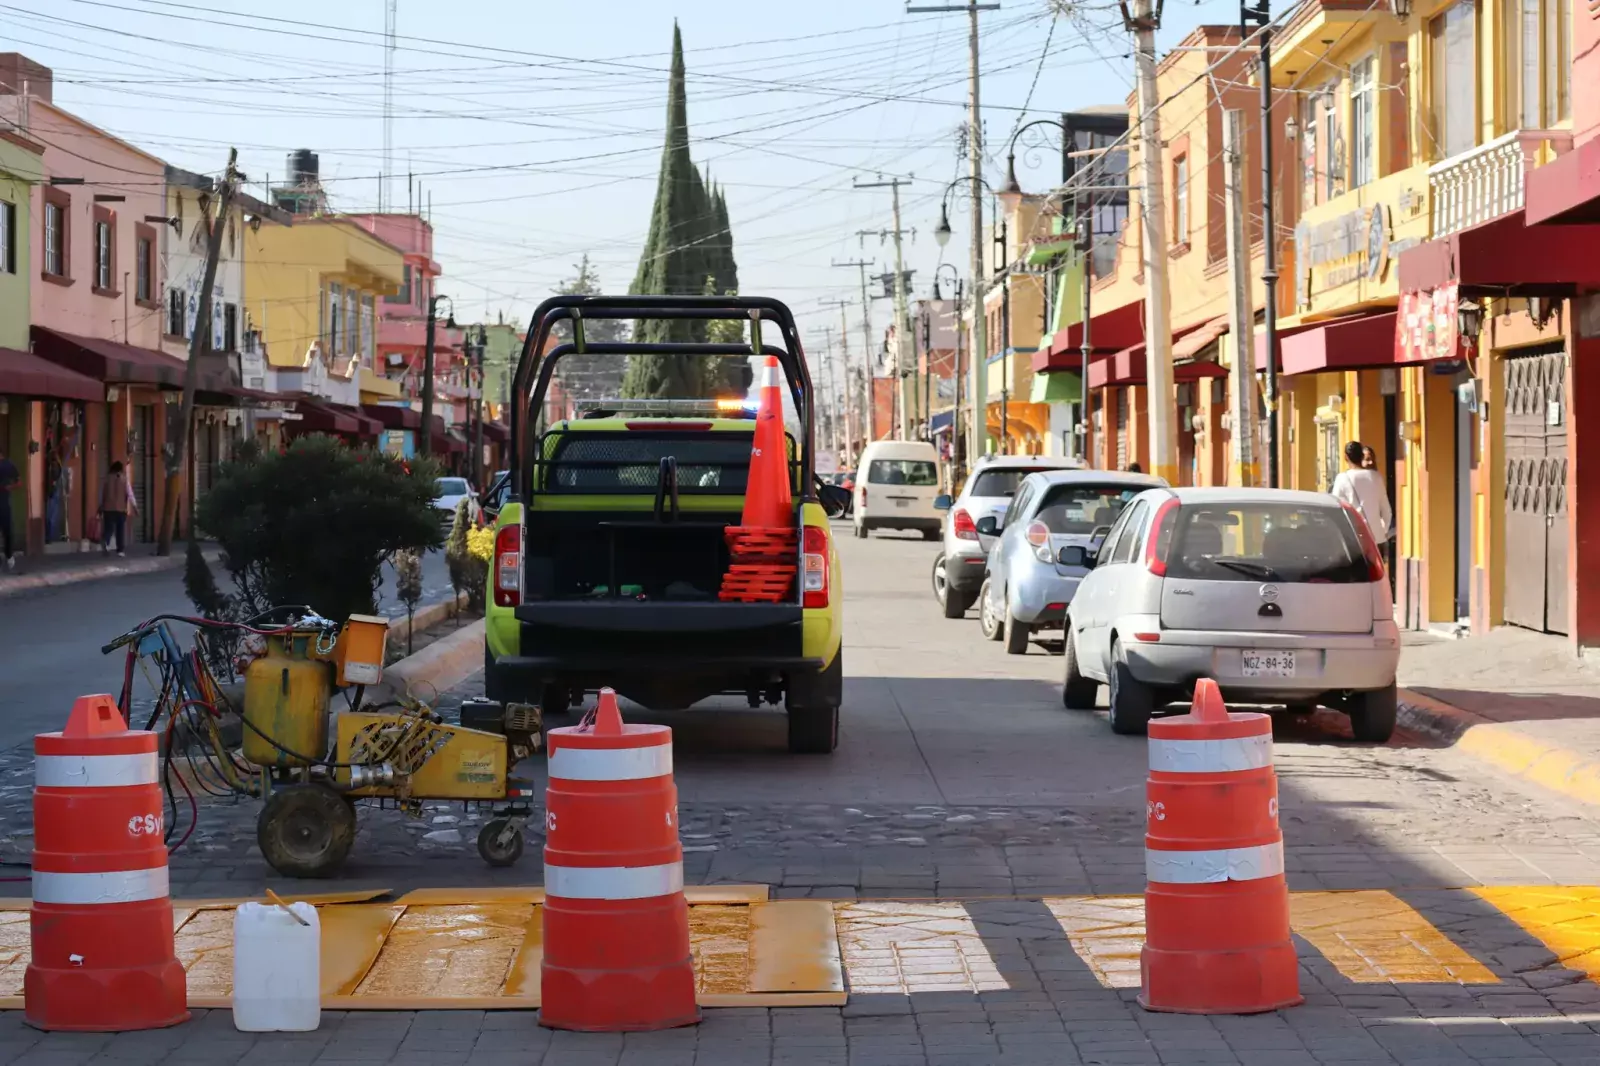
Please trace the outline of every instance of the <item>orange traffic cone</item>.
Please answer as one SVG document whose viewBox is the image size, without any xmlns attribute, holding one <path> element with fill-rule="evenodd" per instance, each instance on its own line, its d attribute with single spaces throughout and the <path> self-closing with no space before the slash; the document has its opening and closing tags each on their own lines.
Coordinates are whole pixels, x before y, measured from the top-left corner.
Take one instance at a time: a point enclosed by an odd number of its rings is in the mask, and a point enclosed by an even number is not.
<svg viewBox="0 0 1600 1066">
<path fill-rule="evenodd" d="M 767 356 L 759 380 L 759 402 L 741 524 L 743 529 L 791 529 L 793 524 L 792 477 L 788 460 L 787 439 L 784 431 L 780 367 L 776 356 Z"/>
<path fill-rule="evenodd" d="M 689 1025 L 699 1021 L 677 821 L 677 796 L 672 774 L 671 730 L 665 726 L 623 723 L 613 690 L 603 688 L 593 724 L 551 729 L 549 742 L 540 1024 L 552 1028 L 591 1032 L 645 1031 Z"/>
<path fill-rule="evenodd" d="M 1296 952 L 1291 937 L 1269 715 L 1228 712 L 1214 679 L 1199 680 L 1190 714 L 1151 721 L 1148 732 L 1146 942 L 1142 951 L 1140 1004 L 1148 1010 L 1198 1014 L 1239 1014 L 1269 1011 L 1301 1003 Z"/>
<path fill-rule="evenodd" d="M 24 975 L 24 1007 L 27 1024 L 48 1031 L 132 1031 L 172 1026 L 187 1020 L 185 971 L 175 956 L 173 911 L 168 892 L 167 850 L 163 841 L 163 807 L 156 733 L 129 730 L 114 700 L 106 694 L 77 699 L 63 731 L 36 735 L 31 933 L 31 960 Z"/>
</svg>

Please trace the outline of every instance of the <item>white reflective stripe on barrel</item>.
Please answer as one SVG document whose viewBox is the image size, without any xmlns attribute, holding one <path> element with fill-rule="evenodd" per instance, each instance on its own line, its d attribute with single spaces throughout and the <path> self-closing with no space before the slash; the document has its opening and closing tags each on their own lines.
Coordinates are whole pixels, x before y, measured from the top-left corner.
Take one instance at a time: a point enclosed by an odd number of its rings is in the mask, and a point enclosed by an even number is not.
<svg viewBox="0 0 1600 1066">
<path fill-rule="evenodd" d="M 159 761 L 157 751 L 139 753 L 98 755 L 35 755 L 35 786 L 40 787 L 73 788 L 118 787 L 156 784 L 159 780 Z"/>
<path fill-rule="evenodd" d="M 671 775 L 673 767 L 671 743 L 663 743 L 644 747 L 609 749 L 558 747 L 551 752 L 548 762 L 548 777 L 553 780 L 582 781 L 615 781 L 638 780 Z"/>
<path fill-rule="evenodd" d="M 763 366 L 758 386 L 759 388 L 780 387 L 781 383 L 778 367 L 771 365 Z"/>
<path fill-rule="evenodd" d="M 594 900 L 624 900 L 649 898 L 682 892 L 683 886 L 683 869 L 681 861 L 662 865 L 638 867 L 571 867 L 545 866 L 545 893 L 547 897 Z"/>
<path fill-rule="evenodd" d="M 1148 744 L 1149 770 L 1176 773 L 1212 773 L 1271 768 L 1273 755 L 1271 734 L 1261 734 L 1256 736 L 1222 739 L 1149 739 Z"/>
<path fill-rule="evenodd" d="M 1199 884 L 1254 880 L 1275 876 L 1284 873 L 1284 858 L 1282 841 L 1270 844 L 1244 848 L 1190 851 L 1146 850 L 1146 873 L 1148 882 L 1170 884 Z"/>
<path fill-rule="evenodd" d="M 141 870 L 87 873 L 65 873 L 34 870 L 31 877 L 33 901 L 37 904 L 65 904 L 76 905 L 126 903 L 166 898 L 169 893 L 169 874 L 166 866 Z"/>
</svg>

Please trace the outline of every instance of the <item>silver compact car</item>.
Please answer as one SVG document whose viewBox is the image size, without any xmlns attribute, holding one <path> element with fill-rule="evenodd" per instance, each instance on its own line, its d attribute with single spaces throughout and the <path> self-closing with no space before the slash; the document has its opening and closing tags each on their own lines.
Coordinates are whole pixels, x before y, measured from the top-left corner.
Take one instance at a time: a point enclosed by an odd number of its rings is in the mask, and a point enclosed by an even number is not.
<svg viewBox="0 0 1600 1066">
<path fill-rule="evenodd" d="M 1061 553 L 1068 562 L 1092 564 L 1071 602 L 1066 633 L 1063 703 L 1069 708 L 1091 709 L 1101 683 L 1109 687 L 1110 725 L 1119 734 L 1142 734 L 1151 716 L 1170 702 L 1189 699 L 1198 678 L 1213 677 L 1230 703 L 1282 705 L 1305 712 L 1323 704 L 1347 712 L 1356 740 L 1383 743 L 1394 731 L 1397 706 L 1396 675 L 1400 649 L 1388 579 L 1376 547 L 1360 513 L 1325 494 L 1274 489 L 1182 488 L 1144 492 L 1129 504 L 1100 546 L 1069 547 Z"/>
<path fill-rule="evenodd" d="M 977 531 L 977 523 L 987 516 L 999 517 L 1004 514 L 1023 479 L 1033 472 L 1083 468 L 1082 460 L 1061 457 L 1000 455 L 981 458 L 957 498 L 940 495 L 933 506 L 947 512 L 942 531 L 942 550 L 933 563 L 932 582 L 933 590 L 946 618 L 960 619 L 976 601 L 985 575 L 986 550 Z"/>
<path fill-rule="evenodd" d="M 1167 483 L 1149 475 L 1079 469 L 1032 473 L 1022 479 L 1008 507 L 1001 516 L 987 515 L 977 521 L 976 530 L 988 552 L 985 578 L 977 595 L 981 630 L 991 640 L 1004 640 L 1009 654 L 1024 654 L 1032 641 L 1059 637 L 1070 604 L 1087 569 L 1081 559 L 1064 563 L 1060 553 L 1070 547 L 1091 551 L 1109 531 L 1127 503 L 1146 490 Z"/>
</svg>

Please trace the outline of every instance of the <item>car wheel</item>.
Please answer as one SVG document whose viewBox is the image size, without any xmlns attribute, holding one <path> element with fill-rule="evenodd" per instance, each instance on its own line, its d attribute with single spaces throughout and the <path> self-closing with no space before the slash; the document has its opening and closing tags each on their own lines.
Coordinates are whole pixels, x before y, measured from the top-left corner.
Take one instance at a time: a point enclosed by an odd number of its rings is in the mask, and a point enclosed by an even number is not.
<svg viewBox="0 0 1600 1066">
<path fill-rule="evenodd" d="M 1113 732 L 1122 735 L 1144 735 L 1156 704 L 1151 688 L 1134 678 L 1121 652 L 1120 643 L 1114 642 L 1111 648 L 1112 663 L 1110 672 L 1109 719 Z"/>
<path fill-rule="evenodd" d="M 1004 612 L 1005 632 L 1005 649 L 1008 654 L 1015 655 L 1023 655 L 1027 653 L 1031 640 L 1031 625 L 1019 621 L 1010 613 L 1008 605 Z"/>
<path fill-rule="evenodd" d="M 987 577 L 978 592 L 978 602 L 980 630 L 985 638 L 991 641 L 998 641 L 1004 636 L 1004 629 L 999 616 L 991 604 L 990 583 Z"/>
<path fill-rule="evenodd" d="M 1098 693 L 1099 683 L 1081 673 L 1076 646 L 1076 641 L 1069 618 L 1066 624 L 1066 633 L 1064 643 L 1064 679 L 1062 693 L 1063 706 L 1069 709 L 1093 709 Z"/>
<path fill-rule="evenodd" d="M 931 578 L 935 597 L 943 608 L 943 616 L 948 619 L 958 619 L 963 617 L 971 602 L 967 593 L 953 588 L 948 584 L 948 571 L 945 554 L 941 553 L 934 560 Z"/>
<path fill-rule="evenodd" d="M 788 750 L 794 754 L 829 754 L 837 748 L 840 705 L 843 700 L 842 647 L 830 665 L 813 678 L 800 685 L 792 684 L 786 696 Z"/>
<path fill-rule="evenodd" d="M 1353 696 L 1348 710 L 1354 739 L 1360 742 L 1380 744 L 1388 742 L 1392 737 L 1396 724 L 1398 705 L 1396 684 L 1382 689 L 1358 693 Z"/>
</svg>

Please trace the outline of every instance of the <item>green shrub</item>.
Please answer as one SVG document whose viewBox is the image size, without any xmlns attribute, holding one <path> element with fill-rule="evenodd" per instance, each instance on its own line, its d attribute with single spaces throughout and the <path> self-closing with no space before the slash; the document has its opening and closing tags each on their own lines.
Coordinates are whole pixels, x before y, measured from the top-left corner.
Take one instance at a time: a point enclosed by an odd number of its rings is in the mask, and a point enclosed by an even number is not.
<svg viewBox="0 0 1600 1066">
<path fill-rule="evenodd" d="M 311 436 L 297 439 L 282 453 L 262 453 L 252 450 L 221 468 L 215 484 L 197 506 L 197 525 L 222 546 L 224 563 L 238 591 L 239 610 L 247 616 L 277 605 L 304 604 L 341 623 L 351 614 L 373 612 L 383 559 L 398 551 L 438 547 L 440 535 L 433 505 L 436 466 L 427 460 L 406 461 L 374 451 L 351 449 L 329 437 Z"/>
<path fill-rule="evenodd" d="M 484 607 L 488 560 L 473 553 L 469 540 L 475 524 L 469 514 L 469 498 L 463 498 L 457 506 L 451 532 L 446 542 L 446 560 L 453 587 L 457 594 L 467 593 L 469 610 L 481 611 Z"/>
</svg>

